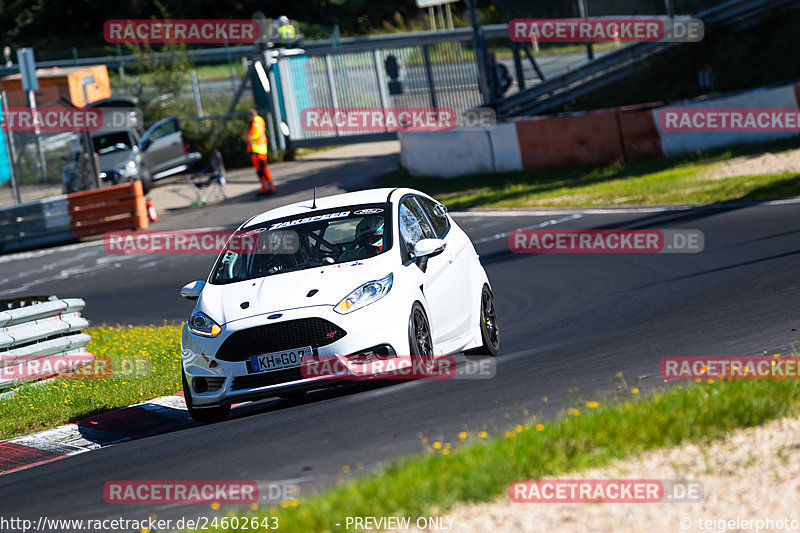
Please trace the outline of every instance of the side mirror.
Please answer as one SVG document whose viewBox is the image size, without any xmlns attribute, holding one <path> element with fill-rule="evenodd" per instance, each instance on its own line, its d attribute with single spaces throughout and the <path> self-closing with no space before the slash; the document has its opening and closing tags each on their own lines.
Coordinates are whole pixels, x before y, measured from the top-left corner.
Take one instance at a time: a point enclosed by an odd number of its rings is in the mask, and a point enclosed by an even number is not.
<svg viewBox="0 0 800 533">
<path fill-rule="evenodd" d="M 444 251 L 446 244 L 443 239 L 422 239 L 414 245 L 413 249 L 415 256 L 419 258 L 426 257 L 431 257 L 439 254 Z"/>
<path fill-rule="evenodd" d="M 205 285 L 204 281 L 198 280 L 185 285 L 180 292 L 181 296 L 189 300 L 197 300 L 199 297 Z"/>
</svg>

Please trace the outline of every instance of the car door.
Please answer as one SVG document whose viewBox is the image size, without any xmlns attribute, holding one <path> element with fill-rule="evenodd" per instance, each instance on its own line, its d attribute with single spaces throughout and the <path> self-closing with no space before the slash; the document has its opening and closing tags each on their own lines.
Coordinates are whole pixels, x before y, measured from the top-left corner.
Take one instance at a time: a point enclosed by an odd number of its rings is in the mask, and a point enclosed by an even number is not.
<svg viewBox="0 0 800 533">
<path fill-rule="evenodd" d="M 453 314 L 453 320 L 458 323 L 455 327 L 459 333 L 467 333 L 472 309 L 470 295 L 474 293 L 474 288 L 470 287 L 471 279 L 471 267 L 472 255 L 468 237 L 461 231 L 451 231 L 451 224 L 444 206 L 424 196 L 416 196 L 417 201 L 430 222 L 436 237 L 445 241 L 446 247 L 442 255 L 450 265 L 445 289 L 449 294 L 448 298 L 456 307 L 459 311 Z"/>
<path fill-rule="evenodd" d="M 451 264 L 447 258 L 446 248 L 444 253 L 423 260 L 418 258 L 413 262 L 407 262 L 406 268 L 421 269 L 423 280 L 422 287 L 427 303 L 427 312 L 435 345 L 440 345 L 458 336 L 459 322 L 457 308 L 454 307 L 454 300 L 457 296 L 453 294 L 454 283 L 451 279 Z M 427 238 L 436 238 L 436 234 L 415 196 L 409 195 L 401 200 L 398 212 L 400 233 L 402 244 L 409 255 L 413 252 L 413 247 L 419 240 Z"/>
<path fill-rule="evenodd" d="M 156 175 L 168 171 L 185 164 L 185 158 L 182 134 L 180 130 L 177 117 L 172 117 L 157 122 L 144 134 L 140 143 L 140 147 L 145 164 L 154 177 L 161 177 Z"/>
</svg>

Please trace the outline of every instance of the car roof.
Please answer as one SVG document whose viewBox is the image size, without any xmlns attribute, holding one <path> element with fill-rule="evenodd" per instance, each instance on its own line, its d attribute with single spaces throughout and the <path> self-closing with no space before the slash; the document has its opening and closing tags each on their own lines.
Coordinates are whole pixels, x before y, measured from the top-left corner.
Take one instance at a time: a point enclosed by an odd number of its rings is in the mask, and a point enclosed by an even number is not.
<svg viewBox="0 0 800 533">
<path fill-rule="evenodd" d="M 317 211 L 353 205 L 373 203 L 385 203 L 391 194 L 395 201 L 404 194 L 425 194 L 415 190 L 404 188 L 377 188 L 316 198 L 316 209 L 312 209 L 312 198 L 267 211 L 250 219 L 241 226 L 247 227 L 280 218 L 296 215 L 313 213 Z"/>
</svg>

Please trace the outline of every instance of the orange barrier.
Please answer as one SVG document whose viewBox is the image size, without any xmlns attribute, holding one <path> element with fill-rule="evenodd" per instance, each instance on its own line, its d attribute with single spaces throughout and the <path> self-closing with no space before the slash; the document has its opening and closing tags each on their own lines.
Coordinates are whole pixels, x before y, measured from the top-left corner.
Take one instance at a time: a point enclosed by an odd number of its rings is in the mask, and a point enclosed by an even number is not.
<svg viewBox="0 0 800 533">
<path fill-rule="evenodd" d="M 141 183 L 138 181 L 92 190 L 73 193 L 67 195 L 68 207 L 73 235 L 77 238 L 101 234 L 110 231 L 147 229 L 148 225 L 147 209 Z"/>
<path fill-rule="evenodd" d="M 611 163 L 624 158 L 623 147 L 615 109 L 569 116 L 546 118 L 536 120 L 520 121 L 516 123 L 523 169 L 530 169 L 550 167 L 563 167 L 581 164 Z"/>
<path fill-rule="evenodd" d="M 661 143 L 661 138 L 658 127 L 653 116 L 652 109 L 662 104 L 656 103 L 626 108 L 620 108 L 617 113 L 625 160 L 638 160 L 659 158 L 664 156 Z"/>
</svg>

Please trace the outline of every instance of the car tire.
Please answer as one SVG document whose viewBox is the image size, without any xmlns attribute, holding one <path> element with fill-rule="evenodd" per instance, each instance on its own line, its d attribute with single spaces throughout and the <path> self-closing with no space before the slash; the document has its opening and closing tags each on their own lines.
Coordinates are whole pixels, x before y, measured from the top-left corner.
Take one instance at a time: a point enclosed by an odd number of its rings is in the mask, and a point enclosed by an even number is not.
<svg viewBox="0 0 800 533">
<path fill-rule="evenodd" d="M 148 194 L 151 189 L 153 184 L 151 175 L 149 171 L 145 166 L 140 166 L 137 179 L 141 182 L 142 186 L 143 194 Z"/>
<path fill-rule="evenodd" d="M 193 404 L 191 391 L 188 384 L 185 373 L 182 370 L 182 382 L 185 402 L 190 416 L 195 421 L 202 424 L 209 424 L 223 421 L 228 417 L 230 410 L 230 404 L 225 404 L 220 406 L 205 408 L 195 408 Z"/>
<path fill-rule="evenodd" d="M 434 355 L 431 332 L 429 322 L 422 306 L 419 302 L 415 302 L 412 307 L 409 319 L 408 328 L 409 351 L 413 364 L 418 361 L 423 372 L 428 373 L 433 369 L 434 363 Z"/>
<path fill-rule="evenodd" d="M 499 352 L 499 331 L 493 297 L 492 293 L 488 286 L 484 285 L 481 292 L 480 321 L 481 337 L 482 345 L 477 348 L 465 351 L 466 355 L 480 355 L 497 356 Z"/>
</svg>

